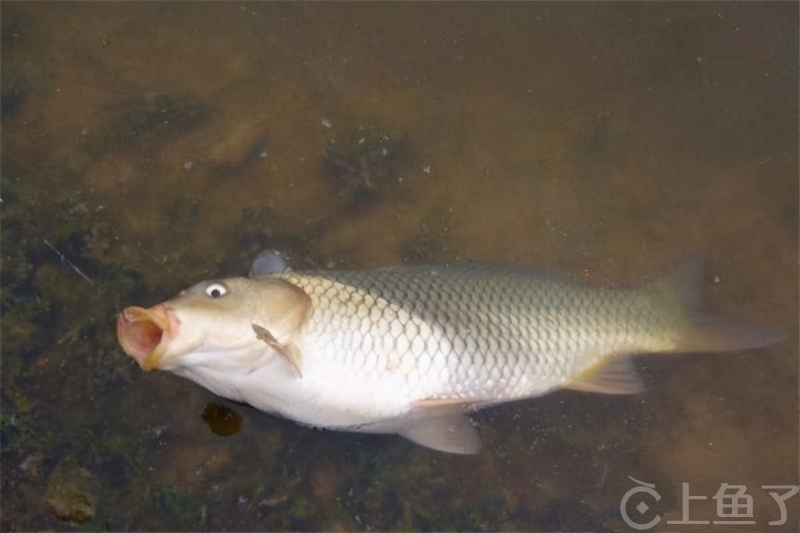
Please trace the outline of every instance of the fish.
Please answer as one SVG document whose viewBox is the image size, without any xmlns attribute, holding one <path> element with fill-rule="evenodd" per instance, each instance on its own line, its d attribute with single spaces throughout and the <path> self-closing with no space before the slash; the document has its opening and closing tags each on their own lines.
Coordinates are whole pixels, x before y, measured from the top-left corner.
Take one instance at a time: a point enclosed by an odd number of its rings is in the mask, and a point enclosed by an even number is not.
<svg viewBox="0 0 800 533">
<path fill-rule="evenodd" d="M 248 276 L 208 280 L 193 285 L 172 299 L 149 308 L 129 306 L 119 314 L 115 328 L 121 348 L 146 371 L 161 369 L 188 379 L 225 398 L 316 428 L 357 432 L 398 434 L 422 446 L 447 453 L 477 454 L 482 442 L 468 414 L 489 406 L 545 395 L 560 388 L 607 394 L 635 394 L 645 389 L 631 361 L 635 355 L 734 351 L 765 347 L 785 338 L 784 332 L 715 317 L 703 310 L 701 299 L 705 268 L 702 261 L 689 259 L 663 278 L 639 287 L 609 288 L 586 285 L 556 274 L 541 273 L 524 267 L 481 263 L 385 267 L 367 270 L 291 270 L 279 256 L 258 259 Z"/>
</svg>

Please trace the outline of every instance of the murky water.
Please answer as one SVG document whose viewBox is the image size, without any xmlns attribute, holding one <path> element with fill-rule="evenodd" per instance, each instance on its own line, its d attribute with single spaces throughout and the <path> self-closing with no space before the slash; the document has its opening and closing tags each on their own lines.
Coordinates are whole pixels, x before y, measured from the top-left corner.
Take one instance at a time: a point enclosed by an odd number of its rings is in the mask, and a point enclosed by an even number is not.
<svg viewBox="0 0 800 533">
<path fill-rule="evenodd" d="M 642 515 L 629 503 L 629 515 L 641 524 L 659 515 L 657 530 L 797 531 L 800 497 L 790 497 L 786 524 L 769 526 L 781 513 L 764 485 L 798 485 L 797 232 L 797 3 L 688 4 L 514 4 L 6 3 L 3 7 L 3 356 L 3 529 L 166 530 L 626 530 L 619 503 L 636 479 L 653 484 L 661 497 Z M 310 430 L 216 398 L 204 389 L 166 373 L 144 374 L 117 346 L 112 322 L 122 306 L 155 304 L 202 278 L 246 273 L 255 254 L 266 247 L 285 251 L 294 266 L 372 267 L 387 264 L 479 260 L 567 271 L 577 278 L 601 284 L 645 283 L 691 253 L 708 255 L 715 276 L 709 298 L 722 314 L 789 331 L 788 339 L 769 349 L 744 353 L 637 360 L 650 391 L 629 398 L 567 392 L 486 410 L 475 416 L 486 446 L 477 457 L 447 456 L 398 438 Z M 690 485 L 690 520 L 722 520 L 715 495 L 723 483 L 746 486 L 755 525 L 669 525 L 683 516 L 683 482 Z M 221 403 L 242 415 L 241 430 L 227 437 L 214 434 L 202 416 L 210 402 Z"/>
</svg>

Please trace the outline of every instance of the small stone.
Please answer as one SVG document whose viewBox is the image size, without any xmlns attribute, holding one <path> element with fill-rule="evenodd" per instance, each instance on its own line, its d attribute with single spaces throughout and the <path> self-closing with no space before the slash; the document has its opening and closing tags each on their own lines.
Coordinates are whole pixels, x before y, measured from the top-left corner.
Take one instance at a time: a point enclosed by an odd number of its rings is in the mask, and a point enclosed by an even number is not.
<svg viewBox="0 0 800 533">
<path fill-rule="evenodd" d="M 74 524 L 83 524 L 95 516 L 94 498 L 92 494 L 95 482 L 91 473 L 71 460 L 65 459 L 55 468 L 48 483 L 45 501 L 49 510 L 57 519 Z"/>
</svg>

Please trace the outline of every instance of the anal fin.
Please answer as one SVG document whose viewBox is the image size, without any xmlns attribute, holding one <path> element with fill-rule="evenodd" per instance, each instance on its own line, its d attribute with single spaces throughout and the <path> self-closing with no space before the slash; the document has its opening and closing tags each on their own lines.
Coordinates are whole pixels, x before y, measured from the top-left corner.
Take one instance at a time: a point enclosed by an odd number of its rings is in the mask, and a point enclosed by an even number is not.
<svg viewBox="0 0 800 533">
<path fill-rule="evenodd" d="M 577 376 L 572 377 L 562 387 L 573 390 L 607 394 L 632 394 L 644 392 L 645 388 L 629 357 L 621 357 L 610 361 L 600 366 L 596 366 Z"/>
</svg>

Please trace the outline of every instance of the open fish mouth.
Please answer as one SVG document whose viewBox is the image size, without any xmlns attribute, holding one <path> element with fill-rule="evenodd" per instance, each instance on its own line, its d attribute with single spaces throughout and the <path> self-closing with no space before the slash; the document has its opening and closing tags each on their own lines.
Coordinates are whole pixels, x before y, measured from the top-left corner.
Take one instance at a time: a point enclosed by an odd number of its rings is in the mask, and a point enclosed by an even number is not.
<svg viewBox="0 0 800 533">
<path fill-rule="evenodd" d="M 163 304 L 146 309 L 139 307 L 129 307 L 123 310 L 117 319 L 116 328 L 117 335 L 120 345 L 127 354 L 134 358 L 143 370 L 148 371 L 158 367 L 159 362 L 166 350 L 168 340 L 174 337 L 177 332 L 179 323 L 172 310 Z"/>
</svg>

